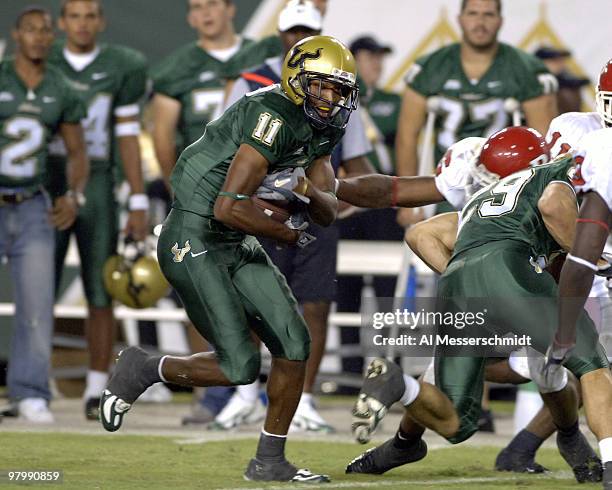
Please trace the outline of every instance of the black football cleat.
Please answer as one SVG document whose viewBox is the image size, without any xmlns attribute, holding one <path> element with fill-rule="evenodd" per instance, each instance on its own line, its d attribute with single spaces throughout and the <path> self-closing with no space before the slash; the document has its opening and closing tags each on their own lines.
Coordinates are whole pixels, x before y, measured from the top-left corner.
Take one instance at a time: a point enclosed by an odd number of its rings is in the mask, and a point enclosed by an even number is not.
<svg viewBox="0 0 612 490">
<path fill-rule="evenodd" d="M 598 482 L 602 481 L 603 467 L 600 459 L 591 447 L 582 432 L 578 430 L 570 436 L 562 435 L 559 430 L 557 433 L 557 444 L 560 454 L 571 468 L 578 483 L 591 482 Z"/>
<path fill-rule="evenodd" d="M 298 469 L 287 461 L 276 463 L 265 463 L 253 458 L 250 461 L 244 474 L 244 479 L 250 481 L 275 481 L 312 484 L 329 483 L 331 479 L 326 475 L 321 475 L 315 474 L 306 469 Z"/>
<path fill-rule="evenodd" d="M 120 428 L 125 414 L 140 395 L 151 385 L 142 380 L 144 365 L 149 356 L 144 350 L 137 346 L 133 346 L 125 349 L 119 353 L 116 365 L 107 387 L 102 394 L 99 407 L 100 419 L 104 428 L 111 433 Z"/>
<path fill-rule="evenodd" d="M 612 461 L 609 461 L 605 463 L 603 473 L 603 489 L 606 490 L 612 490 Z"/>
<path fill-rule="evenodd" d="M 394 437 L 379 446 L 368 450 L 350 462 L 345 469 L 345 473 L 356 473 L 375 474 L 380 475 L 396 467 L 423 459 L 427 453 L 427 444 L 421 439 L 417 440 L 411 448 L 401 449 L 394 446 Z"/>
<path fill-rule="evenodd" d="M 524 452 L 514 451 L 506 447 L 498 455 L 495 462 L 495 471 L 507 471 L 519 473 L 538 474 L 550 471 L 538 463 L 534 459 L 534 455 L 530 453 Z"/>
</svg>

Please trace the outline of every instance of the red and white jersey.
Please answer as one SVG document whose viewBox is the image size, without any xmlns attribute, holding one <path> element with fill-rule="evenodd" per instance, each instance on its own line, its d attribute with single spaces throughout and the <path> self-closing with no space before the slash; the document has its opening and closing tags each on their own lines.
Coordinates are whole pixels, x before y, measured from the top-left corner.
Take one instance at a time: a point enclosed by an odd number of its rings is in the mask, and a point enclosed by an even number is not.
<svg viewBox="0 0 612 490">
<path fill-rule="evenodd" d="M 583 112 L 570 112 L 559 115 L 551 121 L 546 138 L 547 142 L 553 142 L 550 153 L 552 158 L 576 148 L 580 145 L 580 141 L 585 135 L 604 127 L 601 117 L 597 112 L 581 113 Z"/>
<path fill-rule="evenodd" d="M 584 193 L 591 191 L 597 192 L 606 203 L 612 213 L 612 128 L 604 128 L 589 133 L 582 138 L 578 147 L 574 150 L 574 157 L 576 161 L 576 170 L 572 178 L 572 182 L 576 191 Z"/>
<path fill-rule="evenodd" d="M 458 210 L 462 209 L 469 198 L 467 192 L 467 188 L 471 181 L 471 169 L 474 164 L 474 160 L 478 158 L 485 142 L 487 138 L 475 137 L 469 137 L 455 143 L 449 147 L 445 154 L 438 164 L 436 171 L 435 183 L 438 190 L 454 208 Z"/>
</svg>

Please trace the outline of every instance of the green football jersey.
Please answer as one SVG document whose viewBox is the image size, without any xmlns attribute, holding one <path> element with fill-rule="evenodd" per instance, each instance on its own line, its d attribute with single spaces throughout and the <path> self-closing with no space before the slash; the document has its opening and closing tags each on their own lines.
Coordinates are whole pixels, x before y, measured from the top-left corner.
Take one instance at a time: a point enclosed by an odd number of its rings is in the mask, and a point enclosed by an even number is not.
<svg viewBox="0 0 612 490">
<path fill-rule="evenodd" d="M 224 71 L 229 63 L 234 65 L 236 59 L 241 58 L 241 52 L 254 43 L 250 40 L 243 40 L 240 50 L 228 60 L 224 62 L 212 56 L 204 50 L 195 42 L 189 44 L 181 48 L 157 65 L 152 71 L 153 91 L 175 99 L 181 103 L 181 109 L 178 127 L 179 137 L 178 148 L 182 149 L 197 140 L 202 134 L 207 123 L 217 116 L 222 107 L 225 93 L 225 84 Z M 240 71 L 252 65 L 245 60 L 245 64 L 240 66 Z"/>
<path fill-rule="evenodd" d="M 417 60 L 407 73 L 405 81 L 411 88 L 425 97 L 439 96 L 439 104 L 435 126 L 436 132 L 435 162 L 439 161 L 452 143 L 471 136 L 486 137 L 512 124 L 511 115 L 504 108 L 505 99 L 512 98 L 520 102 L 556 91 L 557 83 L 555 78 L 540 60 L 514 47 L 501 43 L 493 63 L 479 81 L 469 81 L 463 69 L 460 56 L 460 45 L 456 43 L 440 49 Z"/>
<path fill-rule="evenodd" d="M 453 258 L 465 251 L 490 242 L 510 240 L 524 243 L 531 251 L 531 255 L 535 260 L 541 257 L 547 262 L 553 253 L 561 251 L 561 247 L 548 232 L 538 208 L 538 202 L 545 188 L 552 182 L 564 182 L 571 188 L 570 178 L 574 168 L 572 157 L 563 156 L 548 164 L 541 165 L 517 172 L 479 191 L 466 204 L 460 214 L 458 236 L 454 251 Z"/>
<path fill-rule="evenodd" d="M 47 155 L 49 142 L 61 123 L 79 123 L 85 116 L 85 109 L 83 103 L 60 72 L 52 66 L 47 66 L 44 78 L 35 89 L 29 90 L 15 71 L 13 59 L 0 62 L 0 124 L 2 129 L 0 133 L 0 187 L 34 189 L 44 184 L 47 180 L 48 166 Z"/>
<path fill-rule="evenodd" d="M 239 77 L 242 72 L 249 68 L 256 67 L 264 63 L 267 59 L 283 55 L 283 47 L 279 35 L 272 35 L 247 45 L 239 52 L 224 64 L 222 69 L 221 76 L 228 79 L 234 79 Z"/>
<path fill-rule="evenodd" d="M 401 97 L 397 94 L 376 88 L 372 90 L 368 89 L 363 81 L 360 81 L 360 104 L 367 112 L 376 129 L 376 133 L 374 135 L 366 123 L 366 133 L 374 149 L 368 156 L 377 173 L 396 174 L 395 161 L 395 140 L 401 104 Z"/>
<path fill-rule="evenodd" d="M 81 71 L 76 71 L 64 56 L 64 42 L 59 42 L 54 44 L 48 61 L 59 69 L 72 83 L 73 88 L 87 104 L 87 117 L 83 123 L 90 162 L 92 169 L 107 168 L 112 166 L 115 140 L 114 117 L 129 117 L 138 115 L 147 86 L 147 63 L 143 55 L 139 52 L 127 47 L 111 45 L 101 45 L 99 53 L 94 60 Z M 65 163 L 66 151 L 61 140 L 55 140 L 50 148 L 50 152 L 53 162 Z"/>
<path fill-rule="evenodd" d="M 213 208 L 235 154 L 242 143 L 250 145 L 266 158 L 269 163 L 268 173 L 286 168 L 307 167 L 317 158 L 330 154 L 345 131 L 331 127 L 320 131 L 314 130 L 306 120 L 303 108 L 294 104 L 282 91 L 279 85 L 272 85 L 251 93 L 233 105 L 219 118 L 207 125 L 203 135 L 182 153 L 171 176 L 171 182 L 175 197 L 174 208 L 190 211 L 205 217 L 214 217 Z"/>
</svg>

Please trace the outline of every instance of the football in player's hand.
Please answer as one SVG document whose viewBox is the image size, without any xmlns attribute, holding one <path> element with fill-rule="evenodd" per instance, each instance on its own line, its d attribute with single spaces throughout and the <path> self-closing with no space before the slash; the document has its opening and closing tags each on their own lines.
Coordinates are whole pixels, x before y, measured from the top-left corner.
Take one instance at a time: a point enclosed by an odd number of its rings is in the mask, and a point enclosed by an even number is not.
<svg viewBox="0 0 612 490">
<path fill-rule="evenodd" d="M 266 200 L 253 196 L 251 198 L 252 202 L 268 216 L 274 220 L 281 223 L 285 223 L 291 214 L 291 203 L 286 200 Z"/>
</svg>

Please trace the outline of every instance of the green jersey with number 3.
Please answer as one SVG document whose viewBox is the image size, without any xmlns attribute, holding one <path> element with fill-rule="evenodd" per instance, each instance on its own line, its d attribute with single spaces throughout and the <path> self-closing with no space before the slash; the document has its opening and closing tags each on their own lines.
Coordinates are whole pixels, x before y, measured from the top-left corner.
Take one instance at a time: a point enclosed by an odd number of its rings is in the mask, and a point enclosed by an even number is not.
<svg viewBox="0 0 612 490">
<path fill-rule="evenodd" d="M 47 150 L 50 139 L 61 123 L 79 123 L 85 115 L 85 110 L 82 102 L 70 87 L 69 83 L 60 72 L 51 66 L 47 67 L 43 79 L 35 89 L 29 90 L 15 71 L 13 59 L 8 59 L 0 63 L 0 187 L 19 188 L 27 190 L 35 189 L 45 183 L 48 171 Z"/>
<path fill-rule="evenodd" d="M 518 49 L 503 43 L 499 43 L 499 48 L 492 64 L 480 80 L 469 80 L 463 70 L 460 54 L 460 44 L 456 43 L 440 49 L 417 60 L 407 73 L 405 80 L 408 86 L 426 98 L 434 96 L 440 97 L 435 125 L 436 133 L 435 162 L 440 160 L 450 145 L 457 141 L 471 136 L 486 137 L 512 124 L 511 115 L 504 108 L 506 99 L 512 98 L 520 103 L 541 95 L 556 92 L 557 83 L 555 78 L 540 60 Z"/>
<path fill-rule="evenodd" d="M 313 129 L 306 119 L 303 108 L 294 104 L 282 91 L 279 85 L 272 85 L 251 93 L 233 105 L 219 118 L 207 125 L 203 135 L 182 153 L 172 174 L 171 181 L 175 196 L 174 208 L 190 211 L 205 217 L 213 217 L 214 204 L 223 185 L 230 165 L 240 145 L 246 144 L 256 149 L 269 163 L 268 173 L 286 168 L 307 167 L 317 158 L 330 154 L 345 131 L 331 128 L 319 131 Z"/>
<path fill-rule="evenodd" d="M 177 100 L 182 105 L 178 124 L 178 130 L 181 140 L 178 146 L 179 150 L 184 148 L 199 138 L 202 134 L 207 123 L 219 114 L 223 104 L 226 80 L 222 78 L 226 65 L 233 64 L 243 50 L 254 43 L 250 40 L 243 40 L 239 51 L 225 62 L 212 56 L 195 42 L 181 48 L 164 60 L 152 70 L 153 91 Z M 239 69 L 244 69 L 251 65 L 243 64 Z"/>
<path fill-rule="evenodd" d="M 570 183 L 570 178 L 574 169 L 572 157 L 564 156 L 551 163 L 541 165 L 517 172 L 479 191 L 466 204 L 460 214 L 458 237 L 454 249 L 453 258 L 465 251 L 493 241 L 511 240 L 525 243 L 531 250 L 531 254 L 534 259 L 542 257 L 547 261 L 553 253 L 561 251 L 561 247 L 548 232 L 538 208 L 538 202 L 545 188 L 552 182 L 561 182 L 573 189 Z"/>
<path fill-rule="evenodd" d="M 55 43 L 48 61 L 61 70 L 72 83 L 74 89 L 87 104 L 87 117 L 83 123 L 89 158 L 92 170 L 111 167 L 113 162 L 115 136 L 114 131 L 114 117 L 131 117 L 139 115 L 141 103 L 146 90 L 147 66 L 144 56 L 135 50 L 121 46 L 109 45 L 101 45 L 95 59 L 78 72 L 67 60 L 64 54 L 64 43 Z M 55 140 L 50 148 L 50 154 L 61 162 L 65 159 L 66 152 L 61 140 Z"/>
</svg>

